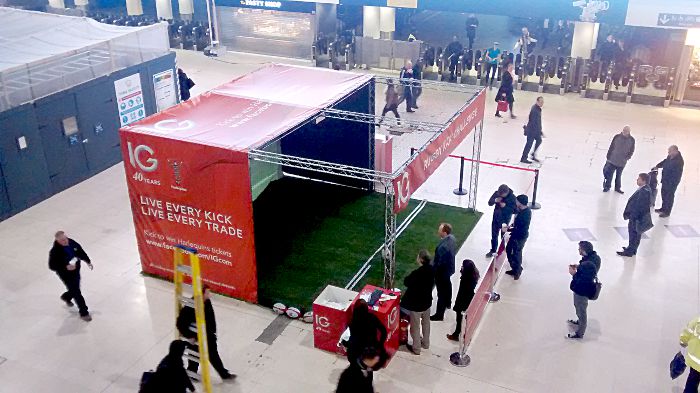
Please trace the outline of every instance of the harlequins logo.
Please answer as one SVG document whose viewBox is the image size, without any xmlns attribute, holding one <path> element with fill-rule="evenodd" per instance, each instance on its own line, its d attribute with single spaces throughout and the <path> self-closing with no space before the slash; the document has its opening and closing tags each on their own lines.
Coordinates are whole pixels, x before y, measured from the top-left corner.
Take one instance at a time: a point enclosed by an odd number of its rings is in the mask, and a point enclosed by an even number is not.
<svg viewBox="0 0 700 393">
<path fill-rule="evenodd" d="M 174 184 L 170 188 L 181 191 L 188 191 L 184 186 L 183 173 L 184 170 L 182 161 L 172 160 L 168 160 L 168 165 L 172 170 L 173 180 Z"/>
</svg>

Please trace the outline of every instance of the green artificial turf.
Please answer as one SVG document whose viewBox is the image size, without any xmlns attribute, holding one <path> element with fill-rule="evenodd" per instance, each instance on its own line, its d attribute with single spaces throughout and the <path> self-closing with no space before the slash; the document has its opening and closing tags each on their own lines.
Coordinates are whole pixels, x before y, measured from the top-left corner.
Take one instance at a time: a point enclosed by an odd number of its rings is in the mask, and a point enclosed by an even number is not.
<svg viewBox="0 0 700 393">
<path fill-rule="evenodd" d="M 259 294 L 259 304 L 269 306 L 277 302 L 307 310 L 326 285 L 345 286 L 365 262 L 384 241 L 384 194 L 294 178 L 285 178 L 270 184 L 254 203 L 255 235 Z M 421 248 L 428 249 L 432 254 L 438 241 L 437 230 L 439 222 L 448 222 L 453 225 L 457 243 L 461 245 L 478 221 L 481 213 L 473 213 L 461 208 L 429 203 L 397 240 L 396 284 L 400 287 L 404 276 L 417 267 L 414 259 Z M 381 286 L 383 282 L 383 267 L 381 256 L 377 255 L 372 262 L 372 267 L 363 280 L 357 285 L 356 290 L 368 283 Z M 418 201 L 411 201 L 409 207 L 398 216 L 397 225 L 416 207 Z"/>
</svg>

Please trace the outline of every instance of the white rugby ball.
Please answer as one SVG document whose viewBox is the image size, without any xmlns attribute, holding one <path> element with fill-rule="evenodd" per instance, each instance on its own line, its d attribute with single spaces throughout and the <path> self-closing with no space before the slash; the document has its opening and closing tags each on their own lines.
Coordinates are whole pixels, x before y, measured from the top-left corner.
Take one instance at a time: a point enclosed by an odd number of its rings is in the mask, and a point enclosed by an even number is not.
<svg viewBox="0 0 700 393">
<path fill-rule="evenodd" d="M 287 308 L 284 304 L 280 303 L 275 303 L 273 306 L 273 311 L 278 314 L 281 315 L 286 313 Z"/>
<path fill-rule="evenodd" d="M 314 319 L 313 312 L 309 311 L 304 314 L 302 319 L 303 321 L 303 322 L 311 324 L 311 322 L 312 324 Z"/>
<path fill-rule="evenodd" d="M 300 317 L 301 315 L 301 311 L 298 309 L 294 307 L 290 307 L 286 309 L 286 314 L 289 318 L 296 319 Z"/>
</svg>

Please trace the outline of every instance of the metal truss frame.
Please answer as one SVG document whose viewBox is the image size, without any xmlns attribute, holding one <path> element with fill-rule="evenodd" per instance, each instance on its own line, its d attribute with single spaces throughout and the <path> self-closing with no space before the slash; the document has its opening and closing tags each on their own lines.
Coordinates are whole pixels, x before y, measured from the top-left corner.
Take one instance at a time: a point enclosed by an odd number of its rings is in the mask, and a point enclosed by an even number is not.
<svg viewBox="0 0 700 393">
<path fill-rule="evenodd" d="M 483 135 L 483 118 L 475 129 L 473 133 L 472 159 L 470 163 L 471 164 L 470 171 L 470 181 L 468 193 L 468 208 L 473 211 L 476 211 L 476 204 L 478 185 L 480 163 L 481 147 Z"/>
<path fill-rule="evenodd" d="M 401 119 L 401 123 L 406 124 L 421 132 L 428 132 L 434 134 L 429 141 L 413 154 L 409 160 L 392 173 L 300 157 L 271 152 L 258 149 L 248 150 L 249 159 L 274 164 L 316 172 L 378 183 L 384 187 L 385 199 L 385 237 L 382 255 L 384 264 L 384 288 L 394 289 L 396 265 L 397 215 L 393 211 L 395 199 L 393 180 L 403 172 L 410 161 L 438 135 L 446 129 L 450 122 L 443 124 L 405 119 Z M 418 85 L 423 88 L 469 94 L 465 108 L 480 92 L 483 88 L 459 84 L 422 80 L 418 83 L 414 80 L 375 76 L 365 85 L 369 90 L 369 108 L 375 108 L 375 98 L 376 82 L 387 83 L 389 79 Z M 391 125 L 398 125 L 397 119 L 362 113 L 336 109 L 331 106 L 320 111 L 312 120 L 317 120 L 322 117 L 364 123 L 370 128 L 376 126 L 382 119 Z M 469 209 L 475 209 L 479 167 L 477 162 L 472 162 L 469 195 Z M 474 134 L 473 155 L 478 162 L 480 156 L 483 124 L 483 118 Z M 374 163 L 374 140 L 370 139 L 369 162 Z"/>
</svg>

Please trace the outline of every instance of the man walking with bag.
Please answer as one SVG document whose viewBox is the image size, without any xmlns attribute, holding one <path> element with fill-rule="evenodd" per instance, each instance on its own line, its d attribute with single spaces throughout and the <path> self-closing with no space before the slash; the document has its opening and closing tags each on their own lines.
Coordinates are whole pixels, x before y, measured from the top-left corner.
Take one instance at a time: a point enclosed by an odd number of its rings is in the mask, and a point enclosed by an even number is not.
<svg viewBox="0 0 700 393">
<path fill-rule="evenodd" d="M 446 222 L 439 225 L 438 235 L 442 238 L 436 249 L 433 264 L 435 272 L 435 282 L 437 290 L 437 305 L 435 314 L 430 317 L 430 321 L 443 321 L 445 310 L 451 306 L 452 296 L 452 287 L 450 278 L 455 272 L 456 240 L 452 232 L 452 226 Z"/>
<path fill-rule="evenodd" d="M 519 162 L 527 164 L 532 164 L 532 161 L 528 160 L 528 155 L 531 153 L 532 160 L 536 162 L 541 162 L 536 156 L 537 151 L 542 143 L 542 109 L 544 102 L 543 97 L 537 97 L 536 104 L 532 106 L 529 116 L 528 123 L 524 128 L 524 134 L 527 138 L 525 146 Z M 532 150 L 533 141 L 535 143 L 534 150 Z"/>
<path fill-rule="evenodd" d="M 582 339 L 585 333 L 587 326 L 587 309 L 589 299 L 593 299 L 597 291 L 596 280 L 597 274 L 600 268 L 601 262 L 600 258 L 594 250 L 592 244 L 586 240 L 579 242 L 579 254 L 583 257 L 578 265 L 569 265 L 569 272 L 572 276 L 570 287 L 573 293 L 573 301 L 577 316 L 577 320 L 569 320 L 568 323 L 576 327 L 575 333 L 569 333 L 566 338 L 573 339 Z"/>
<path fill-rule="evenodd" d="M 655 169 L 662 169 L 661 189 L 662 207 L 655 210 L 659 215 L 659 217 L 664 218 L 670 215 L 674 202 L 676 190 L 680 182 L 683 171 L 684 161 L 682 156 L 677 146 L 673 145 L 668 148 L 668 157 L 656 165 Z"/>
<path fill-rule="evenodd" d="M 615 174 L 615 191 L 621 194 L 625 194 L 621 189 L 621 178 L 622 172 L 628 160 L 631 159 L 635 149 L 635 140 L 631 135 L 631 129 L 629 125 L 625 125 L 621 133 L 617 134 L 612 140 L 606 156 L 607 160 L 604 166 L 603 171 L 604 176 L 603 191 L 607 193 L 610 189 L 613 176 Z"/>
<path fill-rule="evenodd" d="M 59 297 L 65 302 L 68 307 L 73 307 L 73 299 L 78 306 L 80 318 L 87 322 L 92 320 L 80 288 L 80 274 L 81 262 L 85 262 L 91 270 L 94 269 L 90 259 L 79 243 L 67 237 L 63 231 L 58 231 L 55 235 L 55 240 L 49 255 L 49 268 L 57 274 L 68 290 Z"/>
<path fill-rule="evenodd" d="M 651 190 L 648 184 L 650 176 L 646 173 L 640 173 L 637 180 L 638 189 L 630 198 L 626 206 L 623 214 L 623 218 L 628 221 L 628 225 L 629 243 L 627 247 L 623 247 L 623 251 L 618 251 L 617 254 L 621 256 L 628 257 L 636 255 L 641 239 L 642 234 L 653 227 L 651 216 Z"/>
</svg>

